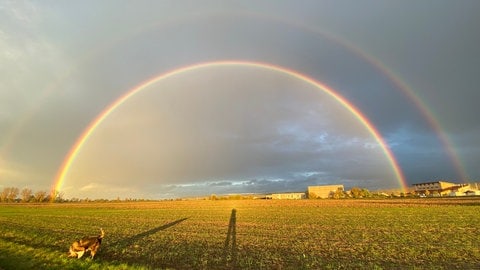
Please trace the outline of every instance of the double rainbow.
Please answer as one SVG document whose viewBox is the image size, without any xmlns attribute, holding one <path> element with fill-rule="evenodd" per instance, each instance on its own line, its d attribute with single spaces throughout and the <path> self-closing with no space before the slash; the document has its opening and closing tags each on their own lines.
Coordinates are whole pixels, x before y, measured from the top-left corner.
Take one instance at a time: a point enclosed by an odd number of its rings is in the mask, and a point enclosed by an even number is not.
<svg viewBox="0 0 480 270">
<path fill-rule="evenodd" d="M 113 112 L 133 96 L 150 86 L 164 79 L 179 75 L 187 72 L 210 67 L 225 67 L 229 66 L 244 67 L 251 67 L 268 70 L 285 74 L 305 82 L 324 92 L 333 98 L 353 114 L 358 121 L 366 128 L 380 146 L 392 168 L 401 189 L 406 190 L 407 184 L 405 178 L 401 169 L 391 150 L 377 129 L 364 114 L 350 102 L 333 89 L 322 83 L 312 78 L 293 70 L 283 67 L 267 63 L 250 61 L 230 60 L 232 61 L 217 61 L 200 63 L 187 66 L 172 70 L 144 82 L 132 89 L 128 91 L 104 109 L 88 126 L 79 137 L 71 148 L 58 171 L 52 187 L 52 192 L 61 191 L 67 175 L 81 149 L 95 131 L 96 128 Z"/>
</svg>

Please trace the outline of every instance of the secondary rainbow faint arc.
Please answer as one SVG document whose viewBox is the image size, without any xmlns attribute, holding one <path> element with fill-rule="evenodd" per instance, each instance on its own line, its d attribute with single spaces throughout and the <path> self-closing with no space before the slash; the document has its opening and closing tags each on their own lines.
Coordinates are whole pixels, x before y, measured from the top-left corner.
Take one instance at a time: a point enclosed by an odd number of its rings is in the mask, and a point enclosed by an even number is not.
<svg viewBox="0 0 480 270">
<path fill-rule="evenodd" d="M 169 71 L 142 83 L 124 94 L 108 106 L 93 120 L 79 137 L 66 156 L 57 174 L 52 188 L 52 192 L 61 190 L 67 174 L 75 159 L 82 147 L 100 124 L 114 111 L 131 97 L 151 85 L 167 78 L 187 72 L 199 69 L 211 67 L 237 66 L 244 67 L 253 67 L 271 70 L 285 74 L 301 80 L 312 85 L 328 94 L 353 114 L 366 128 L 372 135 L 381 147 L 389 162 L 400 186 L 404 192 L 407 186 L 405 178 L 401 169 L 395 157 L 379 132 L 366 116 L 350 102 L 331 88 L 309 77 L 294 70 L 272 64 L 260 62 L 237 60 L 231 60 L 229 61 L 222 61 L 204 62 L 186 66 Z"/>
</svg>

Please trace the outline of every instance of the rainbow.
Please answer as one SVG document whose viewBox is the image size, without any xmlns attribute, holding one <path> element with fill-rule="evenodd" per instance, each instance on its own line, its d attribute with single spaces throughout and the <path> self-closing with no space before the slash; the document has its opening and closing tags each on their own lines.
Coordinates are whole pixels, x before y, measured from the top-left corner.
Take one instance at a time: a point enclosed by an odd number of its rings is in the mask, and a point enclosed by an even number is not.
<svg viewBox="0 0 480 270">
<path fill-rule="evenodd" d="M 468 178 L 468 174 L 464 166 L 462 165 L 461 160 L 453 145 L 454 145 L 448 135 L 444 132 L 440 123 L 434 116 L 431 109 L 427 105 L 414 91 L 408 84 L 390 69 L 385 66 L 382 62 L 368 55 L 364 52 L 352 45 L 346 45 L 349 43 L 340 43 L 338 44 L 343 44 L 344 46 L 363 59 L 388 78 L 397 88 L 401 90 L 406 97 L 412 102 L 429 125 L 433 130 L 444 148 L 454 168 L 457 175 L 462 182 L 466 183 Z"/>
<path fill-rule="evenodd" d="M 466 183 L 468 178 L 468 174 L 456 150 L 452 141 L 447 134 L 443 131 L 441 123 L 435 117 L 431 109 L 399 75 L 395 73 L 382 62 L 358 47 L 353 45 L 351 42 L 327 31 L 314 28 L 309 25 L 296 21 L 288 20 L 284 17 L 272 15 L 268 15 L 251 12 L 247 12 L 243 14 L 256 19 L 264 19 L 285 24 L 315 35 L 318 35 L 344 48 L 366 62 L 382 74 L 413 103 L 423 117 L 436 134 L 440 142 L 444 148 L 455 170 L 457 176 L 462 182 Z"/>
<path fill-rule="evenodd" d="M 128 91 L 108 106 L 92 121 L 78 138 L 66 156 L 57 173 L 52 186 L 52 192 L 61 190 L 67 175 L 80 150 L 94 132 L 97 127 L 113 112 L 130 98 L 150 86 L 162 80 L 191 71 L 211 67 L 223 67 L 232 66 L 251 67 L 269 70 L 285 74 L 303 81 L 323 91 L 333 98 L 354 115 L 366 128 L 375 139 L 380 146 L 393 170 L 401 189 L 405 191 L 407 187 L 406 180 L 400 167 L 391 150 L 379 132 L 366 116 L 359 111 L 354 105 L 331 88 L 324 84 L 294 70 L 283 67 L 261 62 L 234 60 L 228 61 L 217 61 L 194 64 L 169 71 L 142 83 L 136 87 Z"/>
<path fill-rule="evenodd" d="M 321 36 L 334 43 L 343 47 L 353 54 L 366 62 L 382 74 L 413 103 L 423 117 L 436 134 L 440 142 L 444 148 L 454 168 L 456 173 L 460 180 L 466 183 L 468 178 L 468 174 L 464 166 L 463 166 L 460 158 L 454 147 L 453 143 L 446 133 L 443 131 L 441 123 L 436 118 L 433 114 L 431 109 L 399 75 L 395 73 L 382 62 L 358 47 L 353 45 L 348 41 L 324 30 L 319 30 L 307 25 L 297 22 L 289 21 L 285 21 L 285 18 L 281 17 L 270 16 L 269 19 L 286 23 L 313 34 Z"/>
<path fill-rule="evenodd" d="M 237 11 L 228 15 L 228 17 L 237 16 L 237 17 L 246 16 L 250 19 L 264 20 L 294 27 L 300 31 L 306 32 L 310 34 L 320 36 L 335 44 L 344 48 L 356 56 L 365 61 L 382 74 L 412 102 L 435 133 L 450 159 L 458 177 L 465 182 L 468 178 L 468 174 L 466 168 L 464 167 L 451 139 L 446 133 L 442 131 L 442 126 L 435 116 L 432 110 L 422 98 L 400 77 L 398 73 L 394 72 L 382 62 L 347 40 L 328 32 L 297 21 L 288 20 L 284 17 L 253 12 Z M 217 13 L 200 14 L 194 13 L 182 18 L 174 17 L 168 18 L 167 22 L 160 23 L 156 22 L 137 28 L 132 28 L 126 33 L 118 33 L 110 40 L 108 40 L 86 55 L 82 56 L 78 62 L 77 66 L 71 66 L 58 76 L 57 80 L 52 82 L 46 86 L 43 93 L 37 98 L 36 102 L 32 102 L 32 106 L 22 117 L 18 119 L 4 135 L 4 139 L 0 143 L 0 156 L 6 157 L 12 149 L 15 144 L 19 134 L 24 126 L 41 107 L 44 101 L 53 94 L 60 89 L 60 85 L 68 80 L 76 70 L 95 59 L 101 53 L 107 50 L 117 43 L 121 42 L 141 32 L 162 27 L 170 26 L 186 20 L 193 21 L 200 18 L 215 16 L 225 16 Z"/>
</svg>

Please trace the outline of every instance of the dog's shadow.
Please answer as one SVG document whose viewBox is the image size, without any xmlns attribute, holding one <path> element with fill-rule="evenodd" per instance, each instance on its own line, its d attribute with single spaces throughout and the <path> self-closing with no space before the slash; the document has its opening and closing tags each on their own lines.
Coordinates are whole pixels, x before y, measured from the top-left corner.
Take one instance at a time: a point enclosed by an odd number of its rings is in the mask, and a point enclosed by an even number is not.
<svg viewBox="0 0 480 270">
<path fill-rule="evenodd" d="M 125 247 L 143 238 L 163 230 L 167 229 L 180 223 L 188 219 L 189 218 L 183 218 L 178 220 L 177 220 L 163 225 L 143 232 L 117 241 L 109 244 L 111 246 L 115 246 L 113 247 L 120 248 Z"/>
</svg>

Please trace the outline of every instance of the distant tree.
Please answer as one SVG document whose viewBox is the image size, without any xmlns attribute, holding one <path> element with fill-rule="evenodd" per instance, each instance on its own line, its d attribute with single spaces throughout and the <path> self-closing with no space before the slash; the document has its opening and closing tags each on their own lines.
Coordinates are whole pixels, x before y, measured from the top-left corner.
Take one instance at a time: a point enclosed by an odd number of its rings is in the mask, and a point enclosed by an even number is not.
<svg viewBox="0 0 480 270">
<path fill-rule="evenodd" d="M 354 198 L 368 198 L 372 197 L 372 193 L 367 189 L 365 188 L 353 187 L 350 191 L 350 196 Z"/>
<path fill-rule="evenodd" d="M 35 191 L 34 198 L 36 202 L 43 202 L 47 197 L 47 192 L 45 191 L 37 191 L 36 193 Z"/>
<path fill-rule="evenodd" d="M 350 195 L 354 198 L 361 198 L 362 196 L 362 190 L 358 187 L 352 187 L 350 191 Z"/>
<path fill-rule="evenodd" d="M 56 190 L 52 190 L 49 196 L 49 201 L 56 202 L 61 202 L 65 201 L 63 199 L 64 193 L 60 191 Z"/>
<path fill-rule="evenodd" d="M 345 194 L 343 188 L 339 188 L 333 193 L 332 197 L 335 199 L 345 198 Z"/>
<path fill-rule="evenodd" d="M 10 187 L 9 189 L 8 187 L 7 201 L 10 202 L 14 202 L 16 199 L 19 193 L 19 189 L 15 187 Z"/>
<path fill-rule="evenodd" d="M 365 198 L 369 198 L 373 196 L 372 195 L 371 192 L 367 189 L 363 188 L 361 191 L 361 196 Z"/>
<path fill-rule="evenodd" d="M 6 202 L 8 197 L 9 191 L 10 188 L 8 187 L 4 187 L 4 188 L 0 194 L 0 202 Z"/>
<path fill-rule="evenodd" d="M 218 200 L 218 198 L 216 194 L 211 194 L 209 198 L 211 200 Z"/>
<path fill-rule="evenodd" d="M 58 202 L 63 202 L 64 200 L 64 192 L 59 191 L 57 194 L 56 200 L 58 200 Z"/>
<path fill-rule="evenodd" d="M 33 193 L 33 191 L 32 190 L 28 188 L 23 188 L 21 192 L 22 202 L 29 202 L 31 200 Z"/>
</svg>

